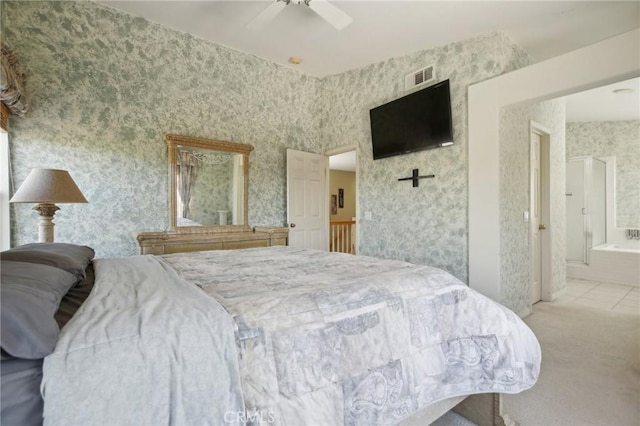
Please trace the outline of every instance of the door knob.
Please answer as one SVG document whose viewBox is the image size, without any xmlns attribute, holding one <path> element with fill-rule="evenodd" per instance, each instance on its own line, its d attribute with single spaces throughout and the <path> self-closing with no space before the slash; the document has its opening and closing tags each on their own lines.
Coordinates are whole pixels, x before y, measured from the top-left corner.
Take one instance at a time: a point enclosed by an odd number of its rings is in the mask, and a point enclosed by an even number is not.
<svg viewBox="0 0 640 426">
<path fill-rule="evenodd" d="M 293 228 L 295 228 L 296 224 L 295 226 L 295 223 L 290 223 L 290 227 Z"/>
<path fill-rule="evenodd" d="M 543 224 L 540 224 L 538 227 L 539 230 L 545 230 L 546 228 L 547 227 Z"/>
</svg>

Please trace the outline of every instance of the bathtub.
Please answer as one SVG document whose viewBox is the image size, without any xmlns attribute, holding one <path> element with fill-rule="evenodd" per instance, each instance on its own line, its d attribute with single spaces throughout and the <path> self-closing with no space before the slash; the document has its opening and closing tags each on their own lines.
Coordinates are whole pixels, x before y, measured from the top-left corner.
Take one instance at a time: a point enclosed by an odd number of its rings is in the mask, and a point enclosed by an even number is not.
<svg viewBox="0 0 640 426">
<path fill-rule="evenodd" d="M 567 277 L 620 284 L 640 287 L 640 240 L 626 240 L 619 242 L 600 245 L 590 250 L 590 260 L 589 265 L 569 263 L 567 265 Z"/>
<path fill-rule="evenodd" d="M 596 247 L 591 250 L 615 251 L 636 253 L 640 254 L 640 240 L 629 240 L 628 242 L 615 244 L 604 244 Z"/>
</svg>

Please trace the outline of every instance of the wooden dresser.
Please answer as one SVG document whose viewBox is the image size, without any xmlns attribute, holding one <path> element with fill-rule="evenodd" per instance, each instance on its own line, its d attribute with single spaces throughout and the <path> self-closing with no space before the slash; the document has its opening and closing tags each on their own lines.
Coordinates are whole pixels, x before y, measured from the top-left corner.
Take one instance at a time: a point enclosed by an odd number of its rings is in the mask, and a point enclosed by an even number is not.
<svg viewBox="0 0 640 426">
<path fill-rule="evenodd" d="M 253 231 L 227 232 L 180 233 L 174 232 L 140 232 L 135 235 L 140 254 L 149 254 L 158 255 L 185 252 L 212 250 L 224 250 L 288 245 L 288 227 L 254 227 Z"/>
</svg>

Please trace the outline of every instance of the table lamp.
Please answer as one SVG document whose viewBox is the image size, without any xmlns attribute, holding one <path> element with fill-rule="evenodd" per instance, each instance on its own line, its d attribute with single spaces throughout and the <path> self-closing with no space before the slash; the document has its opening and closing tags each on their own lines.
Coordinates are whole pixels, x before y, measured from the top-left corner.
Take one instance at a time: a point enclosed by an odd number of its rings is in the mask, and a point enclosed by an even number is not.
<svg viewBox="0 0 640 426">
<path fill-rule="evenodd" d="M 54 203 L 86 203 L 88 202 L 79 189 L 67 171 L 63 170 L 35 168 L 31 171 L 23 183 L 12 197 L 10 202 L 15 203 L 39 203 L 32 209 L 37 211 L 40 215 L 39 226 L 39 242 L 54 242 L 54 237 L 53 227 L 54 227 L 53 219 L 55 212 L 60 209 Z"/>
</svg>

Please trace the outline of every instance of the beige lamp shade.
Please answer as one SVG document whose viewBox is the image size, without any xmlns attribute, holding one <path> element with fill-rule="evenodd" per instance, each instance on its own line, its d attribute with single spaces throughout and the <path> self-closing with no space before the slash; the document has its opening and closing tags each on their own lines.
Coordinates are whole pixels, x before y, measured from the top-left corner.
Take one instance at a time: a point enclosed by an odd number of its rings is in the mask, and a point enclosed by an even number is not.
<svg viewBox="0 0 640 426">
<path fill-rule="evenodd" d="M 60 209 L 54 203 L 87 203 L 87 201 L 67 171 L 63 170 L 35 168 L 31 171 L 23 183 L 11 199 L 10 202 L 15 203 L 38 203 L 33 209 L 39 213 L 40 219 L 38 223 L 39 235 L 39 242 L 44 243 L 54 242 L 54 237 L 53 230 L 54 226 L 53 219 L 56 211 Z"/>
<path fill-rule="evenodd" d="M 15 203 L 86 203 L 88 202 L 75 183 L 67 171 L 63 170 L 35 168 L 31 171 L 23 183 L 11 199 L 10 202 Z"/>
</svg>

